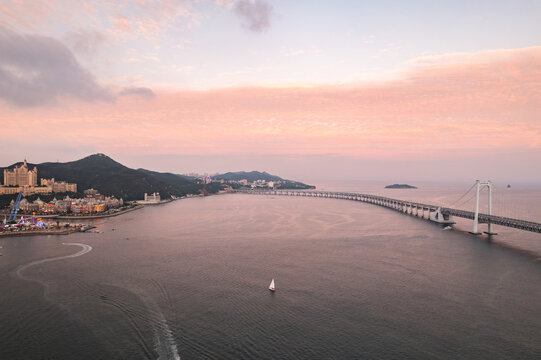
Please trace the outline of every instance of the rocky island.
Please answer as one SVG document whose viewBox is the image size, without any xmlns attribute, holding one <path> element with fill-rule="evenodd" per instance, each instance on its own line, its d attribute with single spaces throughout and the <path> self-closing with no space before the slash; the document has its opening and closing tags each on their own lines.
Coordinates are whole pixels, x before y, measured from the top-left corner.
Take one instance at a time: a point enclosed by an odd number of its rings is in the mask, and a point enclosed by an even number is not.
<svg viewBox="0 0 541 360">
<path fill-rule="evenodd" d="M 385 188 L 394 189 L 417 189 L 417 187 L 415 186 L 410 185 L 406 184 L 391 184 L 393 185 L 389 185 L 385 186 Z"/>
</svg>

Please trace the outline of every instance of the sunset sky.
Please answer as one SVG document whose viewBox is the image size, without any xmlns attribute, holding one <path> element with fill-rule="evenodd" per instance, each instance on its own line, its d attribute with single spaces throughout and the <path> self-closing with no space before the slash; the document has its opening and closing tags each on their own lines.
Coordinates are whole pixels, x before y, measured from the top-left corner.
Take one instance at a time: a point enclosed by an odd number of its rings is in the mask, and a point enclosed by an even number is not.
<svg viewBox="0 0 541 360">
<path fill-rule="evenodd" d="M 150 1 L 0 0 L 0 167 L 27 158 L 29 162 L 72 161 L 99 151 L 128 166 L 180 173 L 263 170 L 297 180 L 433 180 L 466 181 L 483 180 L 541 182 L 541 1 L 456 1 L 178 0 Z"/>
</svg>

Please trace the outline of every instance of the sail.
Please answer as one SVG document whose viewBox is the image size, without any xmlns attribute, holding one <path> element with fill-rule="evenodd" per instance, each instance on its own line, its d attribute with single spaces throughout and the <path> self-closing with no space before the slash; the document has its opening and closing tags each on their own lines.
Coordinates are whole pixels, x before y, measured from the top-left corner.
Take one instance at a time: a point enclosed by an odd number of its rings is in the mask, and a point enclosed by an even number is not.
<svg viewBox="0 0 541 360">
<path fill-rule="evenodd" d="M 269 289 L 270 290 L 275 290 L 275 283 L 273 278 L 270 284 Z"/>
</svg>

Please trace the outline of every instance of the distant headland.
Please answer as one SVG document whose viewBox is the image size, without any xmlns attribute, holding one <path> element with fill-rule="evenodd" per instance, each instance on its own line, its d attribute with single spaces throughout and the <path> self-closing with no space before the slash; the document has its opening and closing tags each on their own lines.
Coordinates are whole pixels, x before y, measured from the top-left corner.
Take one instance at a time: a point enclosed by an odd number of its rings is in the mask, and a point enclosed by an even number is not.
<svg viewBox="0 0 541 360">
<path fill-rule="evenodd" d="M 416 188 L 418 187 L 407 184 L 391 184 L 393 185 L 389 185 L 385 186 L 385 188 L 394 189 L 418 189 Z"/>
</svg>

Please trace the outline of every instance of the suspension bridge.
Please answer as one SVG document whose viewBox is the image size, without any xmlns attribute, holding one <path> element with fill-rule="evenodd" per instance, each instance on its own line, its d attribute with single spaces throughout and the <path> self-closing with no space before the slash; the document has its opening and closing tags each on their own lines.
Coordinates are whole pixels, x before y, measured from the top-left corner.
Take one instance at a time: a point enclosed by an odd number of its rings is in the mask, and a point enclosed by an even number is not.
<svg viewBox="0 0 541 360">
<path fill-rule="evenodd" d="M 492 224 L 537 233 L 541 233 L 541 223 L 501 216 L 492 215 L 492 184 L 489 180 L 485 182 L 477 181 L 462 197 L 476 187 L 476 206 L 474 211 L 470 211 L 459 209 L 390 198 L 376 195 L 359 193 L 309 190 L 275 190 L 269 189 L 235 190 L 233 192 L 248 194 L 264 195 L 287 196 L 342 199 L 362 202 L 377 205 L 398 211 L 408 215 L 415 216 L 435 222 L 445 226 L 451 226 L 454 224 L 453 217 L 463 218 L 473 220 L 473 229 L 472 234 L 479 235 L 479 224 L 483 223 L 487 225 L 487 231 L 484 232 L 489 235 L 497 235 L 492 230 Z M 479 201 L 480 191 L 485 188 L 488 189 L 488 214 L 479 213 Z"/>
</svg>

